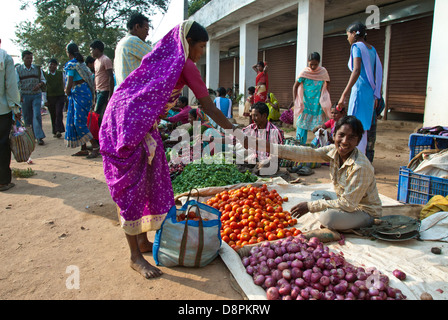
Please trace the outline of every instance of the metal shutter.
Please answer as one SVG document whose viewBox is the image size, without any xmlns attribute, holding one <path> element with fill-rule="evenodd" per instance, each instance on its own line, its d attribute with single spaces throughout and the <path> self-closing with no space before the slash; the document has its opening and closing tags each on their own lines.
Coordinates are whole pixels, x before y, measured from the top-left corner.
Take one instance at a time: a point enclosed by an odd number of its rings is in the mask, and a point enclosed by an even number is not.
<svg viewBox="0 0 448 320">
<path fill-rule="evenodd" d="M 341 95 L 347 84 L 350 74 L 348 67 L 348 63 L 350 52 L 350 46 L 347 40 L 347 35 L 341 36 L 333 36 L 325 37 L 323 43 L 322 61 L 321 65 L 327 69 L 330 77 L 330 91 L 329 89 L 332 104 L 337 103 Z"/>
<path fill-rule="evenodd" d="M 387 109 L 401 112 L 418 113 L 423 114 L 425 106 L 430 51 L 433 20 L 433 16 L 431 16 L 392 25 L 391 30 L 391 36 L 390 59 L 387 98 Z"/>
<path fill-rule="evenodd" d="M 229 58 L 231 59 L 226 59 L 220 60 L 219 71 L 219 85 L 220 87 L 231 88 L 233 87 L 234 73 L 234 58 Z M 215 90 L 218 88 L 211 88 Z"/>
<path fill-rule="evenodd" d="M 273 93 L 277 99 L 281 108 L 287 108 L 292 101 L 292 90 L 295 79 L 296 57 L 296 44 L 268 49 L 265 52 L 265 56 L 269 67 L 268 71 L 269 77 L 269 91 Z"/>
</svg>

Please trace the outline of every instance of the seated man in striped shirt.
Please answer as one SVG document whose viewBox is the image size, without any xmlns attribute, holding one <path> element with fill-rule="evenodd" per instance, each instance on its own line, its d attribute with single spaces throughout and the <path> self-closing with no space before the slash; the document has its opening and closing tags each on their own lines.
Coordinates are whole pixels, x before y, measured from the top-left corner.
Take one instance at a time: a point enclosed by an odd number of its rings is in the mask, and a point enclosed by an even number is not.
<svg viewBox="0 0 448 320">
<path fill-rule="evenodd" d="M 128 34 L 118 42 L 115 52 L 114 68 L 116 77 L 117 85 L 121 84 L 130 73 L 139 67 L 144 56 L 151 51 L 151 46 L 145 41 L 148 35 L 149 29 L 149 19 L 138 12 L 130 17 L 127 24 Z"/>
<path fill-rule="evenodd" d="M 256 102 L 251 109 L 251 118 L 255 122 L 242 129 L 244 135 L 248 135 L 259 139 L 266 142 L 267 145 L 270 144 L 282 145 L 284 140 L 283 131 L 278 128 L 268 120 L 269 112 L 269 107 L 263 102 Z M 278 169 L 278 159 L 276 155 L 272 155 L 268 152 L 259 150 L 255 151 L 249 149 L 249 153 L 246 161 L 250 164 L 256 162 L 258 167 L 261 168 L 265 167 L 275 168 L 274 171 L 268 170 L 272 172 L 265 172 L 269 175 L 275 174 Z M 263 173 L 261 169 L 260 174 Z"/>
</svg>

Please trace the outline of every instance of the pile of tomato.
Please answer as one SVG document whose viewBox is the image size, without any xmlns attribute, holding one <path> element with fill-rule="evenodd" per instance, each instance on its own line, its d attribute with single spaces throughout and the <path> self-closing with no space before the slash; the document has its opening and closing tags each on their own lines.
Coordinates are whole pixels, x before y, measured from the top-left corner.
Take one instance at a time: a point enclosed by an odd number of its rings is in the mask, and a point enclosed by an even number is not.
<svg viewBox="0 0 448 320">
<path fill-rule="evenodd" d="M 221 212 L 221 238 L 233 248 L 236 250 L 248 244 L 255 244 L 266 240 L 271 241 L 291 236 L 296 236 L 302 232 L 293 226 L 297 224 L 297 219 L 292 218 L 291 214 L 283 209 L 282 203 L 288 201 L 287 197 L 281 197 L 275 189 L 268 190 L 267 185 L 265 183 L 260 187 L 249 185 L 236 189 L 224 191 L 207 200 L 206 204 L 217 209 Z"/>
</svg>

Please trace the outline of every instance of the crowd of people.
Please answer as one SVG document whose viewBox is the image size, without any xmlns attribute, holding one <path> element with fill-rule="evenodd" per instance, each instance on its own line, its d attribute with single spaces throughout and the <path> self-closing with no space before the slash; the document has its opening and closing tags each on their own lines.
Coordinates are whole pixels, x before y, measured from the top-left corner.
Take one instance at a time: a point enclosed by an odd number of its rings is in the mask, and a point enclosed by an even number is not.
<svg viewBox="0 0 448 320">
<path fill-rule="evenodd" d="M 329 92 L 330 76 L 327 70 L 321 64 L 321 56 L 317 51 L 309 54 L 307 67 L 301 71 L 292 87 L 293 100 L 285 112 L 281 112 L 278 102 L 273 93 L 269 91 L 269 80 L 267 63 L 261 61 L 252 67 L 257 74 L 255 86 L 249 87 L 243 115 L 249 118 L 249 123 L 253 123 L 250 110 L 255 103 L 260 102 L 265 103 L 269 109 L 268 121 L 281 125 L 295 125 L 297 129 L 295 138 L 300 145 L 306 145 L 308 140 L 308 132 L 323 134 L 327 136 L 326 141 L 331 143 L 335 125 L 338 119 L 345 115 L 353 115 L 362 122 L 364 130 L 358 149 L 367 156 L 372 164 L 374 153 L 374 146 L 376 138 L 376 122 L 384 107 L 381 89 L 383 68 L 375 48 L 367 42 L 367 28 L 363 23 L 358 22 L 350 25 L 347 29 L 347 39 L 352 48 L 348 66 L 351 75 L 346 87 L 337 101 L 332 102 Z M 318 146 L 313 139 L 312 146 Z"/>
<path fill-rule="evenodd" d="M 328 89 L 330 82 L 330 76 L 325 68 L 320 65 L 320 54 L 316 52 L 309 54 L 308 66 L 301 72 L 293 86 L 293 106 L 280 116 L 280 120 L 291 124 L 296 121 L 296 139 L 301 146 L 288 146 L 256 133 L 252 134 L 257 140 L 267 146 L 264 151 L 268 154 L 275 149 L 278 158 L 296 161 L 328 163 L 330 167 L 330 175 L 335 191 L 334 197 L 323 194 L 322 199 L 299 203 L 292 208 L 291 212 L 294 216 L 299 217 L 309 212 L 320 212 L 319 219 L 322 226 L 335 230 L 348 230 L 371 226 L 375 217 L 380 217 L 382 211 L 372 164 L 376 125 L 376 121 L 384 106 L 384 102 L 381 97 L 382 66 L 375 48 L 367 42 L 367 30 L 365 25 L 359 22 L 350 25 L 346 31 L 351 50 L 348 67 L 351 72 L 350 78 L 338 101 L 332 104 Z M 252 87 L 249 97 L 254 96 L 255 106 L 259 103 L 266 104 L 270 102 L 267 94 L 269 90 L 268 83 L 267 66 L 261 62 L 253 68 L 257 73 L 255 92 Z M 325 131 L 329 138 L 324 145 L 305 146 L 308 131 L 315 133 Z M 246 110 L 250 108 L 250 100 L 247 100 Z"/>
<path fill-rule="evenodd" d="M 91 57 L 84 59 L 76 43 L 71 42 L 66 48 L 68 60 L 62 72 L 57 70 L 58 61 L 51 59 L 47 72 L 32 64 L 33 54 L 27 50 L 23 52 L 23 64 L 15 68 L 10 56 L 0 49 L 0 187 L 2 191 L 12 188 L 10 167 L 11 157 L 8 140 L 11 125 L 23 117 L 25 126 L 32 126 L 39 145 L 44 144 L 45 134 L 42 128 L 41 108 L 42 92 L 46 92 L 52 124 L 52 133 L 57 138 L 64 136 L 67 147 L 82 148 L 73 156 L 97 157 L 101 154 L 106 183 L 119 212 L 120 224 L 124 231 L 130 250 L 131 267 L 147 278 L 159 277 L 163 272 L 148 262 L 141 253 L 152 251 L 152 243 L 148 240 L 147 232 L 159 229 L 171 207 L 175 205 L 161 125 L 181 125 L 200 121 L 200 132 L 225 137 L 227 130 L 234 130 L 231 92 L 219 87 L 215 98 L 206 86 L 195 63 L 199 61 L 209 39 L 206 29 L 195 21 L 187 20 L 174 27 L 151 49 L 145 41 L 149 28 L 149 20 L 141 14 L 134 14 L 127 23 L 128 33 L 116 46 L 114 63 L 104 53 L 104 44 L 97 39 L 90 44 Z M 349 65 L 352 74 L 346 88 L 337 103 L 332 104 L 328 91 L 331 76 L 320 64 L 320 55 L 314 52 L 309 56 L 308 67 L 301 72 L 293 87 L 294 106 L 283 115 L 274 94 L 269 91 L 268 67 L 263 61 L 253 67 L 257 73 L 255 86 L 249 88 L 244 113 L 251 122 L 242 130 L 244 134 L 236 139 L 258 163 L 269 161 L 274 157 L 300 161 L 320 161 L 330 164 L 330 175 L 335 188 L 337 198 L 299 203 L 293 207 L 292 214 L 298 217 L 309 212 L 323 212 L 320 221 L 324 226 L 337 229 L 359 228 L 370 224 L 382 212 L 372 167 L 366 156 L 367 137 L 381 94 L 381 67 L 375 49 L 366 42 L 366 27 L 358 22 L 347 29 L 348 41 L 352 47 Z M 316 148 L 304 146 L 285 146 L 283 132 L 272 122 L 295 119 L 297 126 L 296 139 L 305 146 L 308 131 L 329 130 L 332 140 Z M 192 108 L 181 92 L 186 85 L 191 89 L 198 101 L 198 108 Z M 98 136 L 93 135 L 87 119 L 95 113 L 98 119 Z M 62 111 L 67 105 L 67 115 L 64 127 Z"/>
</svg>

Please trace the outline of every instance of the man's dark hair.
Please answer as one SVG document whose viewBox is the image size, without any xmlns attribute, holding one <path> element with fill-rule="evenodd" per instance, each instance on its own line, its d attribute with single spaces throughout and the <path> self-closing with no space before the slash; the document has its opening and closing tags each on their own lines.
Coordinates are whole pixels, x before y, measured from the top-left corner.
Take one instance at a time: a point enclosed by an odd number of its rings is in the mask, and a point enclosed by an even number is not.
<svg viewBox="0 0 448 320">
<path fill-rule="evenodd" d="M 334 131 L 335 136 L 337 132 L 343 125 L 349 125 L 352 129 L 353 133 L 360 139 L 362 139 L 364 133 L 364 129 L 362 123 L 359 119 L 354 116 L 344 116 L 335 124 Z"/>
<path fill-rule="evenodd" d="M 90 48 L 94 49 L 98 49 L 102 52 L 104 51 L 104 47 L 105 47 L 103 42 L 99 40 L 95 40 L 90 44 Z"/>
<path fill-rule="evenodd" d="M 33 55 L 33 53 L 31 51 L 27 50 L 26 50 L 22 52 L 22 59 L 27 55 Z"/>
<path fill-rule="evenodd" d="M 143 26 L 144 22 L 148 22 L 149 24 L 149 20 L 147 17 L 140 13 L 135 13 L 131 15 L 127 23 L 127 27 L 128 31 L 131 31 L 134 27 L 136 25 Z"/>
<path fill-rule="evenodd" d="M 265 104 L 267 103 L 262 102 L 258 102 L 254 104 L 251 109 L 255 109 L 261 114 L 265 114 L 269 115 L 269 107 Z"/>
<path fill-rule="evenodd" d="M 56 59 L 52 58 L 53 59 L 50 59 L 48 63 L 51 64 L 53 63 L 54 64 L 58 65 L 58 61 Z"/>
</svg>

